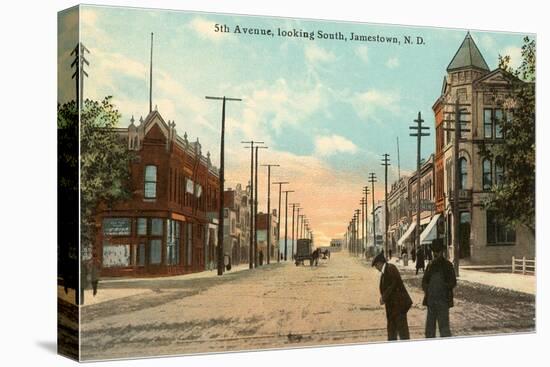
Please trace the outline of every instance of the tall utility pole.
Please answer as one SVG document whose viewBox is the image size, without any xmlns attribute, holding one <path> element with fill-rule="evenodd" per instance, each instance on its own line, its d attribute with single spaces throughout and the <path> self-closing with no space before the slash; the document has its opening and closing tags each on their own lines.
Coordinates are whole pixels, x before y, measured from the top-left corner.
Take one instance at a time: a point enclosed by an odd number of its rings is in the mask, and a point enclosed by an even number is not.
<svg viewBox="0 0 550 367">
<path fill-rule="evenodd" d="M 359 253 L 359 214 L 360 210 L 359 209 L 355 209 L 355 215 L 354 213 L 355 219 L 355 255 L 356 257 Z"/>
<path fill-rule="evenodd" d="M 250 160 L 251 164 L 250 167 L 250 196 L 249 200 L 250 210 L 250 221 L 249 256 L 249 269 L 253 268 L 255 263 L 254 260 L 254 235 L 255 231 L 254 227 L 255 223 L 254 200 L 254 194 L 255 190 L 254 181 L 254 152 L 255 144 L 263 144 L 263 141 L 252 141 L 242 141 L 241 144 L 249 144 L 249 147 L 245 147 L 246 149 L 250 148 Z"/>
<path fill-rule="evenodd" d="M 75 58 L 71 65 L 71 68 L 75 67 L 75 71 L 72 76 L 72 79 L 75 79 L 76 87 L 75 89 L 76 97 L 75 101 L 77 114 L 82 103 L 83 93 L 84 77 L 88 77 L 87 73 L 84 69 L 84 63 L 89 67 L 89 62 L 85 57 L 85 53 L 89 53 L 89 51 L 83 44 L 79 42 L 72 51 L 70 55 L 75 57 Z"/>
<path fill-rule="evenodd" d="M 385 167 L 385 182 L 384 180 L 385 188 L 384 211 L 384 216 L 385 238 L 384 240 L 385 244 L 385 248 L 386 254 L 389 254 L 388 233 L 388 224 L 389 226 L 388 219 L 388 166 L 390 166 L 389 159 L 389 154 L 386 153 L 381 156 L 383 156 L 381 165 Z"/>
<path fill-rule="evenodd" d="M 219 185 L 220 187 L 219 203 L 218 236 L 217 272 L 220 277 L 223 274 L 224 264 L 223 241 L 224 219 L 223 213 L 224 209 L 224 162 L 225 128 L 225 119 L 226 101 L 242 101 L 242 99 L 236 98 L 230 98 L 225 96 L 219 97 L 206 96 L 205 98 L 211 100 L 222 100 L 222 115 L 221 128 L 220 151 Z"/>
<path fill-rule="evenodd" d="M 369 190 L 368 186 L 364 186 L 363 189 L 365 205 L 365 231 L 366 235 L 364 240 L 365 258 L 367 257 L 368 237 L 368 198 Z"/>
<path fill-rule="evenodd" d="M 399 137 L 397 137 L 397 155 L 398 171 L 398 182 L 401 177 L 400 172 L 400 158 L 399 141 Z"/>
<path fill-rule="evenodd" d="M 349 224 L 348 222 L 348 227 L 346 228 L 346 232 L 344 234 L 344 239 L 346 243 L 346 247 L 348 250 L 348 254 L 350 250 L 349 241 Z"/>
<path fill-rule="evenodd" d="M 295 220 L 295 211 L 299 204 L 300 203 L 292 203 L 288 205 L 291 205 L 293 209 L 292 212 L 292 228 L 291 247 L 292 247 L 291 260 L 294 260 L 294 250 L 295 230 L 295 223 L 294 218 Z"/>
<path fill-rule="evenodd" d="M 151 36 L 150 53 L 150 75 L 149 96 L 149 111 L 151 114 L 152 110 L 152 78 L 153 72 L 152 74 L 153 66 L 153 32 L 151 32 Z"/>
<path fill-rule="evenodd" d="M 350 255 L 353 255 L 353 216 L 350 220 L 348 227 L 349 237 L 349 251 L 348 251 Z"/>
<path fill-rule="evenodd" d="M 255 148 L 255 187 L 254 210 L 255 225 L 254 238 L 254 259 L 255 267 L 257 267 L 259 263 L 257 234 L 258 228 L 257 229 L 258 213 L 258 190 L 259 192 L 258 185 L 258 161 L 259 163 L 258 153 L 259 149 L 267 149 L 267 146 L 260 146 L 256 145 Z"/>
<path fill-rule="evenodd" d="M 363 196 L 360 201 L 361 207 L 361 234 L 362 232 L 360 244 L 361 242 L 360 250 L 361 248 L 361 255 L 365 247 L 364 245 L 366 233 L 365 235 L 365 224 L 366 210 L 366 206 L 367 202 Z"/>
<path fill-rule="evenodd" d="M 372 199 L 372 217 L 373 225 L 372 223 L 373 241 L 373 245 L 376 250 L 376 231 L 375 212 L 375 208 L 374 195 L 375 197 L 374 183 L 377 182 L 376 174 L 374 172 L 370 172 L 372 173 L 369 173 L 369 178 L 368 182 L 371 183 Z"/>
<path fill-rule="evenodd" d="M 294 190 L 286 190 L 282 192 L 286 193 L 285 194 L 285 229 L 284 254 L 284 260 L 287 261 L 287 253 L 288 248 L 287 244 L 288 238 L 288 206 L 290 205 L 288 202 L 288 194 L 294 192 Z"/>
<path fill-rule="evenodd" d="M 420 184 L 421 178 L 421 137 L 431 135 L 427 132 L 422 132 L 423 130 L 427 130 L 430 128 L 427 126 L 421 126 L 424 121 L 421 117 L 421 113 L 419 110 L 417 119 L 413 121 L 416 122 L 416 125 L 409 126 L 410 129 L 417 131 L 414 133 L 410 133 L 409 135 L 417 138 L 417 200 L 416 226 L 415 231 L 416 236 L 415 243 L 416 245 L 414 250 L 416 250 L 416 246 L 420 246 L 420 222 L 421 202 L 420 204 L 421 196 Z"/>
<path fill-rule="evenodd" d="M 297 233 L 297 239 L 303 238 L 302 237 L 302 228 L 304 223 L 304 219 L 305 215 L 304 214 L 300 214 L 298 218 Z"/>
<path fill-rule="evenodd" d="M 453 152 L 453 167 L 454 167 L 452 199 L 453 227 L 453 232 L 452 236 L 453 242 L 453 264 L 457 278 L 459 275 L 460 249 L 459 229 L 460 221 L 460 206 L 459 202 L 460 198 L 460 168 L 458 163 L 459 157 L 459 145 L 462 133 L 463 132 L 470 132 L 471 130 L 462 126 L 468 124 L 470 121 L 463 120 L 462 115 L 466 116 L 471 114 L 470 112 L 461 110 L 461 107 L 471 106 L 469 104 L 460 104 L 458 95 L 454 104 L 449 104 L 454 106 L 454 111 L 444 113 L 454 115 L 455 118 L 447 119 L 443 122 L 454 124 L 454 128 L 447 127 L 443 130 L 454 131 Z"/>
<path fill-rule="evenodd" d="M 271 184 L 270 178 L 271 176 L 271 167 L 280 167 L 280 165 L 276 164 L 264 164 L 261 166 L 267 167 L 268 171 L 268 180 L 267 209 L 268 216 L 267 231 L 267 264 L 270 264 L 271 244 L 271 224 L 272 220 L 271 219 L 270 194 L 271 188 L 270 190 Z M 279 216 L 279 212 L 277 215 Z"/>
<path fill-rule="evenodd" d="M 282 218 L 281 207 L 281 203 L 282 185 L 287 184 L 290 182 L 286 182 L 280 181 L 278 182 L 274 182 L 273 184 L 279 185 L 278 207 L 277 235 L 277 242 L 278 256 L 277 261 L 280 262 L 280 253 L 279 255 L 280 249 L 280 223 Z"/>
<path fill-rule="evenodd" d="M 300 212 L 302 208 L 300 208 L 299 206 L 295 209 L 297 209 L 296 217 L 296 221 L 295 234 L 296 242 L 299 238 L 298 232 L 299 226 Z"/>
</svg>

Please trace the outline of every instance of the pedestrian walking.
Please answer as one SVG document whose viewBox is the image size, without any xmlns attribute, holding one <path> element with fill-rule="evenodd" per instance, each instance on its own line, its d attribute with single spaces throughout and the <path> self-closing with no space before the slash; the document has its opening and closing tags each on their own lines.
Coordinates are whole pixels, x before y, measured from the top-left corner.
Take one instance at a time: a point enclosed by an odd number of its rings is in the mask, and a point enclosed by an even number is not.
<svg viewBox="0 0 550 367">
<path fill-rule="evenodd" d="M 263 265 L 263 261 L 264 257 L 263 252 L 261 249 L 259 252 L 259 265 L 261 266 Z"/>
<path fill-rule="evenodd" d="M 432 250 L 434 253 L 434 259 L 428 266 L 422 280 L 422 287 L 424 291 L 424 296 L 423 305 L 427 306 L 427 313 L 425 329 L 426 338 L 434 338 L 436 335 L 436 323 L 438 325 L 440 337 L 451 337 L 449 317 L 449 309 L 454 306 L 453 295 L 453 290 L 457 283 L 455 274 L 453 264 L 444 257 L 444 245 L 442 239 L 437 239 L 432 241 Z"/>
<path fill-rule="evenodd" d="M 414 247 L 412 247 L 410 252 L 411 254 L 411 258 L 412 262 L 416 262 L 416 251 Z"/>
<path fill-rule="evenodd" d="M 97 293 L 99 280 L 99 267 L 98 260 L 96 259 L 92 259 L 91 266 L 91 282 L 93 291 L 93 295 L 94 297 Z"/>
<path fill-rule="evenodd" d="M 390 261 L 392 258 L 392 251 L 391 247 L 388 251 L 389 259 Z"/>
<path fill-rule="evenodd" d="M 418 275 L 419 268 L 420 269 L 422 269 L 423 274 L 425 271 L 425 261 L 424 252 L 422 248 L 423 247 L 419 247 L 416 254 L 416 275 Z"/>
<path fill-rule="evenodd" d="M 387 332 L 389 341 L 399 339 L 404 340 L 410 338 L 409 329 L 407 319 L 407 313 L 412 305 L 412 300 L 407 291 L 401 278 L 399 271 L 395 265 L 388 263 L 383 255 L 379 254 L 373 259 L 372 266 L 376 268 L 381 273 L 380 284 L 380 304 L 385 306 L 387 321 Z"/>
<path fill-rule="evenodd" d="M 403 247 L 401 251 L 401 257 L 403 264 L 403 266 L 408 266 L 408 254 L 406 248 L 407 247 Z"/>
<path fill-rule="evenodd" d="M 426 246 L 425 255 L 427 261 L 432 261 L 433 259 L 432 253 L 432 249 L 430 245 Z"/>
</svg>

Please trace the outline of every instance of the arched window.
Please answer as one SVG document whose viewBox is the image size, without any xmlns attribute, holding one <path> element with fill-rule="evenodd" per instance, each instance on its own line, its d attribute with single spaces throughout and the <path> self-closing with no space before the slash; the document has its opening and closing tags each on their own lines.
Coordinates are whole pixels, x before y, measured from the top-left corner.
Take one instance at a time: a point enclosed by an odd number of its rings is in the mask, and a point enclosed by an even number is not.
<svg viewBox="0 0 550 367">
<path fill-rule="evenodd" d="M 490 190 L 492 185 L 492 165 L 491 160 L 487 158 L 483 160 L 482 165 L 483 176 L 482 177 L 483 181 L 482 184 L 483 190 Z"/>
<path fill-rule="evenodd" d="M 459 189 L 465 189 L 467 185 L 467 174 L 468 176 L 467 167 L 467 162 L 466 158 L 463 157 L 459 159 L 459 168 L 460 172 L 459 181 Z"/>
<path fill-rule="evenodd" d="M 496 185 L 500 185 L 503 183 L 504 179 L 504 165 L 503 161 L 501 157 L 497 157 L 495 161 L 495 183 Z"/>
</svg>

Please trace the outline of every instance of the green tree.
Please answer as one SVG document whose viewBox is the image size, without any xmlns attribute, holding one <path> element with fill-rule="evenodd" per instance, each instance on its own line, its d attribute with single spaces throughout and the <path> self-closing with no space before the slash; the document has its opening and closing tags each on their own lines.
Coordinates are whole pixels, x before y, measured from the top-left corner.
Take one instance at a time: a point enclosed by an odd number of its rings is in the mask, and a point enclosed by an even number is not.
<svg viewBox="0 0 550 367">
<path fill-rule="evenodd" d="M 95 216 L 98 205 L 102 203 L 110 206 L 118 201 L 128 199 L 131 194 L 129 185 L 130 181 L 130 163 L 132 159 L 132 154 L 127 148 L 127 143 L 115 130 L 121 116 L 111 101 L 110 95 L 101 101 L 85 100 L 80 114 L 80 183 L 81 225 L 81 241 L 83 251 L 90 251 L 93 245 L 97 231 Z M 73 129 L 73 125 L 78 122 L 76 107 L 76 103 L 72 101 L 58 107 L 58 128 Z M 59 183 L 77 190 L 78 182 L 69 181 Z M 71 162 L 70 165 L 77 166 L 78 162 Z M 74 160 L 73 156 L 66 159 Z"/>
<path fill-rule="evenodd" d="M 506 72 L 511 87 L 502 105 L 504 109 L 504 118 L 500 122 L 505 139 L 500 143 L 490 145 L 484 148 L 483 154 L 492 158 L 498 157 L 504 168 L 503 180 L 493 186 L 494 195 L 490 196 L 485 203 L 486 208 L 496 210 L 500 218 L 510 226 L 523 225 L 530 229 L 534 236 L 535 230 L 535 132 L 536 118 L 535 113 L 536 51 L 536 41 L 525 37 L 521 52 L 522 58 L 521 64 L 515 69 L 510 66 L 510 55 L 499 55 L 499 67 Z"/>
</svg>

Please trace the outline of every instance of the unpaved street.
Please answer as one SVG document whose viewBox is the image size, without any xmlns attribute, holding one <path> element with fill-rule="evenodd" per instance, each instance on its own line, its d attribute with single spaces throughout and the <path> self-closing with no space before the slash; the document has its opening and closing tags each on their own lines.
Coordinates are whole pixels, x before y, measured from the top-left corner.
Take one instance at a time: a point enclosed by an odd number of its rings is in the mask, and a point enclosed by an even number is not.
<svg viewBox="0 0 550 367">
<path fill-rule="evenodd" d="M 290 263 L 273 264 L 256 269 L 225 274 L 221 277 L 186 279 L 159 278 L 155 280 L 103 283 L 100 289 L 118 289 L 128 293 L 127 297 L 86 306 L 82 310 L 82 351 L 84 359 L 113 358 L 267 348 L 296 347 L 308 345 L 373 342 L 386 339 L 385 310 L 378 304 L 379 296 L 378 289 L 379 273 L 364 261 L 344 254 L 333 254 L 330 260 L 323 260 L 318 267 L 301 266 L 297 267 Z M 451 325 L 454 335 L 490 334 L 515 331 L 534 331 L 535 303 L 533 296 L 460 281 L 457 291 L 456 305 L 451 311 Z M 412 338 L 423 338 L 425 308 L 421 305 L 422 297 L 419 287 L 420 278 L 406 270 L 403 275 L 414 303 L 409 315 L 409 324 Z M 148 288 L 147 293 L 133 294 L 131 288 L 139 289 Z"/>
</svg>

